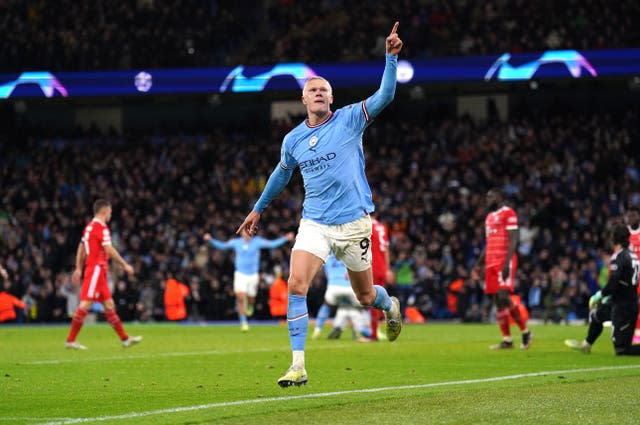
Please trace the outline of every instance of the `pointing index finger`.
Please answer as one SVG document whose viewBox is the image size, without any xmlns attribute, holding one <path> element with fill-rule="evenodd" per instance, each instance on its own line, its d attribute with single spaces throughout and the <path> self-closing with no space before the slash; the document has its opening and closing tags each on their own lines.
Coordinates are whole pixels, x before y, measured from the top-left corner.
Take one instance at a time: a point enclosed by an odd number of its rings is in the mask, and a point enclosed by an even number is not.
<svg viewBox="0 0 640 425">
<path fill-rule="evenodd" d="M 398 27 L 400 22 L 396 21 L 390 33 L 390 35 L 396 34 L 397 32 Z"/>
</svg>

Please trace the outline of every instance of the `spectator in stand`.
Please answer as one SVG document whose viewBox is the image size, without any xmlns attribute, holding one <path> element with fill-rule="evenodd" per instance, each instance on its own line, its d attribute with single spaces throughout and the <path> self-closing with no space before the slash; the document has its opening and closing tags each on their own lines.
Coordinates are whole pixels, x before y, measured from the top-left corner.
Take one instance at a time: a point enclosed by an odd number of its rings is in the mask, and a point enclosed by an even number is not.
<svg viewBox="0 0 640 425">
<path fill-rule="evenodd" d="M 331 3 L 255 1 L 249 9 L 240 2 L 210 2 L 203 0 L 173 2 L 161 0 L 118 3 L 117 7 L 97 7 L 88 0 L 62 0 L 44 5 L 40 3 L 10 0 L 0 2 L 0 24 L 11 29 L 0 40 L 0 49 L 3 53 L 2 71 L 16 72 L 27 69 L 45 69 L 55 71 L 109 69 L 166 68 L 204 66 L 266 65 L 281 62 L 340 62 L 373 60 L 384 45 L 384 37 L 367 38 L 373 24 L 379 32 L 389 23 L 379 17 L 390 16 L 407 23 L 405 55 L 408 59 L 438 56 L 536 52 L 552 49 L 592 49 L 634 47 L 640 43 L 633 19 L 640 13 L 638 3 L 632 0 L 582 2 L 568 13 L 564 2 L 543 1 L 523 3 L 515 0 L 495 2 L 436 2 L 392 3 L 379 0 L 364 2 L 341 2 L 338 8 Z M 301 19 L 314 16 L 309 25 L 300 26 Z M 78 25 L 89 21 L 93 25 Z"/>
<path fill-rule="evenodd" d="M 283 276 L 282 269 L 279 265 L 274 268 L 275 278 L 270 287 L 269 292 L 269 307 L 272 318 L 282 320 L 286 319 L 288 291 L 287 283 Z"/>
<path fill-rule="evenodd" d="M 164 304 L 166 319 L 172 321 L 179 321 L 187 319 L 187 309 L 185 299 L 190 295 L 190 290 L 188 286 L 172 277 L 169 277 L 166 282 L 164 294 Z"/>
<path fill-rule="evenodd" d="M 26 310 L 26 304 L 11 294 L 11 283 L 6 277 L 3 283 L 3 289 L 0 293 L 0 323 L 11 323 L 15 322 L 17 317 L 16 308 Z M 0 265 L 0 273 L 3 277 L 8 275 Z"/>
</svg>

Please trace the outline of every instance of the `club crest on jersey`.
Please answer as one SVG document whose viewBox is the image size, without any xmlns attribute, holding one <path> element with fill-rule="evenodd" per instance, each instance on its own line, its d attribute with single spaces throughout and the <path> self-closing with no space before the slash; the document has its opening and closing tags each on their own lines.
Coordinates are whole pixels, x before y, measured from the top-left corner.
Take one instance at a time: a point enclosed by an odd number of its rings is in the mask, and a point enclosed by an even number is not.
<svg viewBox="0 0 640 425">
<path fill-rule="evenodd" d="M 315 152 L 315 148 L 318 142 L 318 137 L 315 135 L 313 135 L 309 140 L 309 150 L 311 150 Z"/>
</svg>

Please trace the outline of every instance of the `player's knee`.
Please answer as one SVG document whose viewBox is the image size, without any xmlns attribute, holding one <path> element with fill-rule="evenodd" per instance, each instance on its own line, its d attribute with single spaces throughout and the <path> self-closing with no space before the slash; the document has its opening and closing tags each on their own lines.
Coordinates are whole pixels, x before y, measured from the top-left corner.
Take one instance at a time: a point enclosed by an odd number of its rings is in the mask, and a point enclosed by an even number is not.
<svg viewBox="0 0 640 425">
<path fill-rule="evenodd" d="M 288 290 L 289 294 L 304 296 L 306 296 L 308 289 L 309 284 L 306 279 L 301 278 L 299 275 L 291 274 L 288 280 Z"/>
</svg>

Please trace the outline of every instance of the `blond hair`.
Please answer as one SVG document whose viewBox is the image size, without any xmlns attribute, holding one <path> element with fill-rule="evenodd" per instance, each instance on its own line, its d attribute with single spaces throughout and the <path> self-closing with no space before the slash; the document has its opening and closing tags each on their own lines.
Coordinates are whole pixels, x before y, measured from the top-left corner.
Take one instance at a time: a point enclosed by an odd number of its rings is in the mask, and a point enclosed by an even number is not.
<svg viewBox="0 0 640 425">
<path fill-rule="evenodd" d="M 308 83 L 314 80 L 320 80 L 326 82 L 329 87 L 329 93 L 332 94 L 332 87 L 328 80 L 321 76 L 316 76 L 309 77 L 305 82 L 302 90 L 303 96 L 304 94 Z"/>
</svg>

